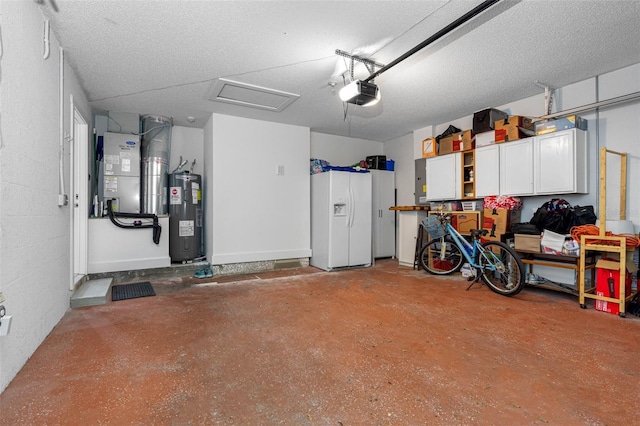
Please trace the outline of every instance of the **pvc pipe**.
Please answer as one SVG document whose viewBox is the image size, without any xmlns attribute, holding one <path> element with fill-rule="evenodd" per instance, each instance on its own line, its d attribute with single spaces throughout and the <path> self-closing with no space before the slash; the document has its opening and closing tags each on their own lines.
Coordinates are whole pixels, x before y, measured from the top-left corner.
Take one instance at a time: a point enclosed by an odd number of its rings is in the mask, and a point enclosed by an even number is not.
<svg viewBox="0 0 640 426">
<path fill-rule="evenodd" d="M 50 23 L 49 19 L 45 19 L 44 24 L 44 35 L 43 39 L 44 45 L 44 50 L 43 57 L 45 60 L 49 58 L 50 54 L 50 37 L 49 39 L 50 31 Z"/>
<path fill-rule="evenodd" d="M 60 196 L 64 195 L 64 51 L 63 47 L 59 47 L 59 194 Z M 64 205 L 59 201 L 59 206 Z"/>
</svg>

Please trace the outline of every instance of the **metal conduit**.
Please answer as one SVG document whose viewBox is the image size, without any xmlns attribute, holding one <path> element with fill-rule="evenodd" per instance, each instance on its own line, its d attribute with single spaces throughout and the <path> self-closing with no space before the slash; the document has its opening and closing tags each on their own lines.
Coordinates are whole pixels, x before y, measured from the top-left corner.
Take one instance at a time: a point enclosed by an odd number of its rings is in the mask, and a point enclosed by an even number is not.
<svg viewBox="0 0 640 426">
<path fill-rule="evenodd" d="M 585 105 L 546 115 L 533 119 L 534 122 L 554 118 L 563 117 L 595 109 L 602 107 L 640 99 L 640 92 L 636 92 L 629 94 Z"/>
<path fill-rule="evenodd" d="M 407 52 L 369 76 L 363 81 L 368 82 L 374 79 L 381 74 L 396 65 L 424 48 L 437 40 L 465 23 L 489 8 L 501 0 L 487 0 L 451 23 Z"/>
</svg>

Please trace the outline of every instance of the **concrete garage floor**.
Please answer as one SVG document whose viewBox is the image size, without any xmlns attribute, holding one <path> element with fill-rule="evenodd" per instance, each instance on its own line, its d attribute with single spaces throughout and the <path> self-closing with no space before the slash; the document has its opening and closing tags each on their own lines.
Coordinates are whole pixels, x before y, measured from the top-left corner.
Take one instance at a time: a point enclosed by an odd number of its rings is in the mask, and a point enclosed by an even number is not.
<svg viewBox="0 0 640 426">
<path fill-rule="evenodd" d="M 328 273 L 309 267 L 244 276 L 213 277 L 211 286 L 190 277 L 152 281 L 158 295 L 70 310 L 0 397 L 1 424 L 36 424 L 207 424 L 240 425 L 276 424 L 311 425 L 595 425 L 638 424 L 640 417 L 640 318 L 629 316 L 625 319 L 591 309 L 581 310 L 574 295 L 528 288 L 515 298 L 500 297 L 481 285 L 466 291 L 467 283 L 462 277 L 433 278 L 424 272 L 399 267 L 395 260 L 384 260 L 369 268 Z"/>
</svg>

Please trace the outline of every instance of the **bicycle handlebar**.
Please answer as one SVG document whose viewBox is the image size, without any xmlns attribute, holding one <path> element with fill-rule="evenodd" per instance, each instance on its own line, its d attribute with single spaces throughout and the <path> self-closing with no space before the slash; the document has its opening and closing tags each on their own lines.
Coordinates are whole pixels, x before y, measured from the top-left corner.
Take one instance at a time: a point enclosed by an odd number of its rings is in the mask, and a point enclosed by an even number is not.
<svg viewBox="0 0 640 426">
<path fill-rule="evenodd" d="M 435 216 L 439 219 L 441 223 L 450 222 L 453 216 L 453 214 L 451 213 L 446 213 L 442 212 L 442 209 L 437 209 L 439 210 L 435 212 Z"/>
</svg>

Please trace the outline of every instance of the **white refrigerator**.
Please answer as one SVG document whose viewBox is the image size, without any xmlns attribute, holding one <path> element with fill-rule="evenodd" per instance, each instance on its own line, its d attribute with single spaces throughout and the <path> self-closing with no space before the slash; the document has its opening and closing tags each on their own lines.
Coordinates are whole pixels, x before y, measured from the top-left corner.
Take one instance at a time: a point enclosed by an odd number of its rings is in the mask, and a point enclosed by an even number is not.
<svg viewBox="0 0 640 426">
<path fill-rule="evenodd" d="M 360 266 L 371 266 L 372 262 L 372 177 L 370 173 L 364 173 L 332 170 L 311 176 L 311 241 L 312 255 L 310 259 L 310 264 L 318 268 L 329 271 L 336 269 Z"/>
</svg>

